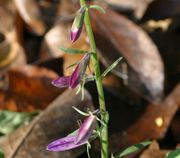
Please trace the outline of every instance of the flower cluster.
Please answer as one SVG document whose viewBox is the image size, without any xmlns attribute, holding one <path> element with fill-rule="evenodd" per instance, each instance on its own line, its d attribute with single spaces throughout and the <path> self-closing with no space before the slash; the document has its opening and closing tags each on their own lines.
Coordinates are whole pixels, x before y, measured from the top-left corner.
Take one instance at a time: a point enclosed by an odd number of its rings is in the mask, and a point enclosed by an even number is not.
<svg viewBox="0 0 180 158">
<path fill-rule="evenodd" d="M 80 146 L 86 144 L 90 138 L 96 126 L 96 120 L 94 115 L 92 114 L 90 114 L 84 121 L 80 128 L 79 128 L 75 134 L 71 135 L 71 134 L 63 138 L 59 139 L 56 140 L 51 143 L 47 146 L 47 150 L 52 151 L 64 151 L 79 147 Z"/>
</svg>

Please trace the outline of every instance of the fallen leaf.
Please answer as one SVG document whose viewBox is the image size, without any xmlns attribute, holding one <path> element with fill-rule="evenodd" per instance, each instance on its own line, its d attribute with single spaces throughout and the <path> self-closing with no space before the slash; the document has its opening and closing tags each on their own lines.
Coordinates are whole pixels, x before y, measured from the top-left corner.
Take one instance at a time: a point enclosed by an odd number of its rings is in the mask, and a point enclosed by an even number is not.
<svg viewBox="0 0 180 158">
<path fill-rule="evenodd" d="M 156 0 L 152 2 L 149 6 L 143 18 L 143 20 L 153 19 L 157 20 L 161 19 L 172 18 L 178 17 L 180 15 L 180 11 L 179 9 L 180 5 L 180 1 L 176 0 L 166 0 L 168 1 L 160 0 Z"/>
<path fill-rule="evenodd" d="M 148 7 L 154 0 L 144 0 L 146 1 L 142 0 L 106 0 L 106 1 L 113 9 L 123 12 L 132 13 L 137 19 L 141 19 L 143 16 L 145 12 Z"/>
<path fill-rule="evenodd" d="M 15 9 L 14 5 L 11 0 L 1 0 L 0 3 L 0 16 L 1 14 L 0 19 L 1 23 L 0 28 L 0 32 L 6 32 L 6 33 L 12 30 L 14 26 L 14 19 L 15 13 Z"/>
<path fill-rule="evenodd" d="M 24 65 L 26 63 L 26 59 L 25 54 L 22 48 L 19 44 L 16 39 L 16 35 L 14 31 L 12 31 L 7 33 L 5 32 L 0 32 L 0 70 L 4 70 L 11 67 L 19 65 Z"/>
<path fill-rule="evenodd" d="M 68 32 L 69 32 L 71 26 L 69 24 L 59 23 L 61 24 L 57 24 L 50 29 L 46 34 L 43 41 L 40 52 L 40 57 L 41 59 L 45 59 L 55 57 L 62 57 L 64 53 L 63 52 L 60 48 L 63 47 L 68 48 L 70 45 L 70 41 Z"/>
<path fill-rule="evenodd" d="M 125 70 L 126 76 L 126 83 L 130 88 L 149 99 L 152 103 L 160 99 L 163 93 L 164 85 L 164 67 L 160 56 L 157 48 L 155 45 L 145 32 L 138 26 L 126 18 L 120 15 L 108 8 L 105 10 L 107 11 L 105 15 L 95 11 L 92 12 L 91 15 L 93 22 L 93 27 L 95 34 L 97 45 L 101 52 L 100 56 L 103 64 L 107 67 L 109 66 L 122 55 L 124 59 L 128 64 L 124 69 L 120 63 L 114 71 L 117 76 L 122 77 L 122 70 Z"/>
<path fill-rule="evenodd" d="M 118 148 L 126 147 L 129 145 L 131 145 L 142 141 L 154 139 L 163 139 L 167 131 L 174 116 L 179 108 L 180 104 L 180 85 L 177 85 L 174 89 L 162 102 L 157 105 L 153 105 L 151 104 L 147 105 L 146 109 L 145 110 L 139 118 L 130 126 L 124 131 L 123 132 L 119 132 L 113 133 L 110 137 L 111 150 L 116 151 L 118 150 Z"/>
<path fill-rule="evenodd" d="M 60 158 L 58 157 L 67 158 L 72 158 L 76 157 L 83 152 L 82 148 L 77 148 L 79 149 L 63 152 L 52 152 L 46 151 L 46 146 L 55 139 L 60 138 L 64 136 L 78 128 L 77 122 L 76 121 L 83 118 L 80 114 L 75 111 L 72 107 L 73 106 L 83 111 L 87 111 L 87 109 L 93 111 L 94 109 L 90 95 L 85 90 L 85 98 L 82 102 L 81 95 L 76 95 L 76 90 L 67 90 L 60 96 L 49 105 L 48 108 L 32 121 L 30 124 L 18 129 L 15 132 L 0 139 L 0 146 L 4 153 L 6 158 L 18 158 L 27 157 L 32 158 L 36 157 L 53 158 Z"/>
<path fill-rule="evenodd" d="M 36 2 L 32 0 L 14 0 L 16 6 L 20 14 L 23 19 L 31 28 L 36 34 L 41 35 L 45 32 L 46 28 L 46 27 L 43 20 L 41 18 L 41 14 Z"/>
<path fill-rule="evenodd" d="M 10 69 L 6 74 L 7 79 L 9 79 L 3 84 L 7 84 L 7 89 L 5 90 L 1 90 L 0 93 L 0 109 L 3 109 L 15 111 L 21 111 L 30 112 L 34 111 L 38 109 L 43 109 L 47 107 L 49 103 L 53 100 L 60 94 L 64 91 L 64 89 L 60 89 L 52 86 L 51 83 L 52 80 L 58 77 L 58 75 L 52 71 L 48 69 L 35 66 L 26 65 L 22 67 L 15 67 Z"/>
</svg>

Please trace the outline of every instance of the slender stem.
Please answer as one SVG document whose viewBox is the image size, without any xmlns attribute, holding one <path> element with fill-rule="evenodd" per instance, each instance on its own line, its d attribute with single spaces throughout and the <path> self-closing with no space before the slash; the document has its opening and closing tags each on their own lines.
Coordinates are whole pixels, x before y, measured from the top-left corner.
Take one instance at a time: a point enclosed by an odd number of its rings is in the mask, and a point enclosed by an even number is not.
<svg viewBox="0 0 180 158">
<path fill-rule="evenodd" d="M 99 102 L 100 108 L 101 111 L 106 112 L 106 110 L 104 94 L 103 88 L 102 81 L 101 73 L 99 63 L 99 58 L 98 60 L 96 45 L 93 32 L 92 30 L 92 26 L 91 26 L 89 14 L 88 9 L 86 9 L 84 20 L 86 29 L 90 44 L 93 54 L 91 58 L 93 64 L 95 76 L 96 85 L 98 93 Z M 102 130 L 101 139 L 101 157 L 104 158 L 108 158 L 108 124 L 107 126 L 103 126 Z M 85 0 L 80 0 L 81 7 L 86 6 L 86 4 Z M 104 119 L 104 115 L 102 112 L 101 119 L 105 120 Z"/>
</svg>

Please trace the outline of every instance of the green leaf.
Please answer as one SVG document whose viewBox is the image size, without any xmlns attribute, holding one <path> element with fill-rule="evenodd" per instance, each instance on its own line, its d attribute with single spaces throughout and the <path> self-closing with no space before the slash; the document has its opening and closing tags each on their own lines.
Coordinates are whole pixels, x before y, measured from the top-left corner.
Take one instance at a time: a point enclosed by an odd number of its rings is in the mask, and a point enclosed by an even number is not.
<svg viewBox="0 0 180 158">
<path fill-rule="evenodd" d="M 88 52 L 86 51 L 76 49 L 64 48 L 59 48 L 64 52 L 70 54 L 84 54 Z"/>
<path fill-rule="evenodd" d="M 68 66 L 66 69 L 68 69 L 72 67 L 73 67 L 79 63 L 80 62 L 75 62 L 77 63 L 74 63 Z"/>
<path fill-rule="evenodd" d="M 104 77 L 112 70 L 117 66 L 122 59 L 124 57 L 120 57 L 111 65 L 103 72 L 102 77 Z"/>
<path fill-rule="evenodd" d="M 167 154 L 165 158 L 180 158 L 180 149 L 175 149 L 177 150 L 172 151 Z"/>
<path fill-rule="evenodd" d="M 32 118 L 38 114 L 38 112 L 28 113 L 16 112 L 4 110 L 3 110 L 1 111 L 0 112 L 0 133 L 3 134 L 8 134 L 12 132 L 22 125 L 29 123 L 32 119 Z"/>
<path fill-rule="evenodd" d="M 0 158 L 5 158 L 3 153 L 1 149 L 0 150 Z"/>
<path fill-rule="evenodd" d="M 118 155 L 114 157 L 119 158 L 127 155 L 137 151 L 141 149 L 146 146 L 151 144 L 151 141 L 145 141 L 147 142 L 142 142 L 138 144 L 136 144 L 127 148 L 121 152 L 122 153 L 116 154 Z"/>
<path fill-rule="evenodd" d="M 99 11 L 104 14 L 107 12 L 100 6 L 98 5 L 90 5 L 89 8 L 91 9 L 95 9 Z"/>
</svg>

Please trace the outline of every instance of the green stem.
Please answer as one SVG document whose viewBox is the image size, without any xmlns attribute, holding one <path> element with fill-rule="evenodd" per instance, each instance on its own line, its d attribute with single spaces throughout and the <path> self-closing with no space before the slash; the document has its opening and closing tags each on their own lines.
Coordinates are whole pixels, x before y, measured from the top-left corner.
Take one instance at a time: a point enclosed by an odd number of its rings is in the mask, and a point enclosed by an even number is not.
<svg viewBox="0 0 180 158">
<path fill-rule="evenodd" d="M 88 9 L 86 9 L 84 20 L 86 29 L 90 44 L 93 54 L 91 57 L 92 62 L 93 64 L 95 76 L 96 86 L 97 87 L 99 102 L 101 112 L 102 110 L 101 119 L 105 120 L 104 119 L 104 117 L 105 117 L 103 112 L 106 112 L 106 108 L 105 103 L 104 94 L 102 82 L 101 71 L 100 72 L 99 58 L 98 60 L 96 45 L 93 32 L 92 30 L 92 26 L 91 26 L 89 14 Z M 101 139 L 101 157 L 104 158 L 108 158 L 108 124 L 107 122 L 107 126 L 103 126 L 102 128 Z M 80 0 L 81 7 L 86 6 L 86 4 L 85 0 Z"/>
</svg>

